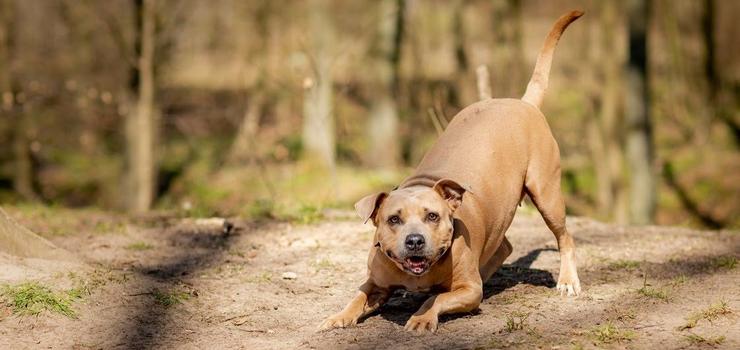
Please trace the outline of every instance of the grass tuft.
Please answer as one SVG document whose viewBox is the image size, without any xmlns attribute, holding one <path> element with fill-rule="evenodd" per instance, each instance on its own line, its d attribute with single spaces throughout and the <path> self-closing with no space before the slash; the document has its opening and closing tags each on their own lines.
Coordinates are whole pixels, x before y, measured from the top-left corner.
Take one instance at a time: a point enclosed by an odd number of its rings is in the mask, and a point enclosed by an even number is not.
<svg viewBox="0 0 740 350">
<path fill-rule="evenodd" d="M 667 291 L 662 289 L 656 290 L 650 289 L 646 287 L 644 287 L 634 291 L 637 293 L 647 297 L 659 299 L 663 300 L 667 302 L 670 301 L 670 293 Z"/>
<path fill-rule="evenodd" d="M 595 339 L 601 343 L 619 343 L 619 342 L 632 340 L 634 337 L 634 332 L 622 330 L 614 326 L 612 322 L 607 322 L 606 324 L 600 327 L 595 327 L 591 330 L 591 334 Z"/>
<path fill-rule="evenodd" d="M 270 281 L 273 275 L 267 272 L 265 272 L 260 276 L 254 276 L 254 277 L 242 280 L 243 283 L 258 283 L 266 281 Z"/>
<path fill-rule="evenodd" d="M 258 221 L 270 220 L 287 221 L 299 224 L 310 224 L 319 222 L 324 220 L 323 212 L 323 208 L 317 205 L 301 204 L 290 206 L 279 204 L 271 200 L 262 200 L 255 200 L 246 210 L 246 217 Z"/>
<path fill-rule="evenodd" d="M 706 344 L 714 346 L 720 344 L 726 339 L 725 336 L 720 336 L 710 337 L 706 338 L 701 336 L 694 333 L 689 332 L 689 334 L 681 337 L 686 340 L 690 343 L 694 345 Z"/>
<path fill-rule="evenodd" d="M 737 266 L 739 261 L 736 257 L 722 257 L 715 260 L 715 265 L 717 268 L 722 267 L 724 267 L 730 270 Z"/>
<path fill-rule="evenodd" d="M 695 327 L 700 320 L 704 319 L 711 322 L 713 320 L 722 315 L 728 315 L 732 313 L 732 310 L 722 298 L 715 304 L 711 305 L 708 309 L 701 311 L 694 312 L 690 315 L 685 324 L 678 327 L 678 330 L 681 331 Z"/>
<path fill-rule="evenodd" d="M 648 288 L 647 281 L 647 273 L 646 271 L 645 276 L 643 283 L 643 287 L 634 291 L 634 292 L 642 295 L 647 297 L 660 299 L 667 302 L 671 301 L 670 294 L 667 290 L 660 289 L 656 290 Z"/>
<path fill-rule="evenodd" d="M 186 293 L 175 291 L 165 292 L 161 292 L 156 290 L 152 292 L 152 296 L 154 297 L 156 302 L 166 308 L 168 308 L 180 303 L 184 300 L 190 300 L 190 295 Z"/>
<path fill-rule="evenodd" d="M 56 293 L 52 291 L 50 287 L 41 284 L 37 282 L 26 282 L 15 285 L 7 285 L 3 287 L 0 296 L 7 298 L 15 313 L 21 315 L 38 315 L 44 311 L 49 311 L 58 313 L 71 318 L 78 318 L 77 313 L 71 308 L 73 301 L 73 297 L 68 293 Z"/>
<path fill-rule="evenodd" d="M 512 332 L 518 330 L 524 330 L 527 324 L 527 320 L 530 314 L 517 311 L 510 315 L 506 315 L 506 325 L 504 330 L 508 332 Z"/>
<path fill-rule="evenodd" d="M 609 265 L 613 268 L 618 269 L 631 269 L 639 267 L 643 264 L 642 263 L 638 261 L 631 261 L 619 259 L 618 261 L 611 264 Z"/>
<path fill-rule="evenodd" d="M 138 251 L 147 250 L 153 249 L 155 247 L 153 245 L 148 243 L 142 242 L 136 242 L 127 246 L 126 249 Z"/>
<path fill-rule="evenodd" d="M 673 285 L 675 286 L 680 284 L 684 284 L 686 282 L 687 278 L 685 274 L 681 274 L 681 275 L 675 277 L 673 281 Z"/>
</svg>

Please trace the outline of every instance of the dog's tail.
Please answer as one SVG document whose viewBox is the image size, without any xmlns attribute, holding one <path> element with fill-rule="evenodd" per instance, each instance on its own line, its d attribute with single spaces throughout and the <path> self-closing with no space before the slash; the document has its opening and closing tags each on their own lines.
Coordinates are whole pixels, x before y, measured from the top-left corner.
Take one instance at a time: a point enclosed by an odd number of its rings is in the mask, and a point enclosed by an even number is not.
<svg viewBox="0 0 740 350">
<path fill-rule="evenodd" d="M 522 100 L 531 104 L 539 109 L 541 107 L 548 84 L 549 75 L 554 51 L 562 34 L 568 25 L 583 15 L 584 11 L 576 10 L 568 13 L 560 17 L 554 25 L 546 38 L 538 56 L 533 74 Z"/>
</svg>

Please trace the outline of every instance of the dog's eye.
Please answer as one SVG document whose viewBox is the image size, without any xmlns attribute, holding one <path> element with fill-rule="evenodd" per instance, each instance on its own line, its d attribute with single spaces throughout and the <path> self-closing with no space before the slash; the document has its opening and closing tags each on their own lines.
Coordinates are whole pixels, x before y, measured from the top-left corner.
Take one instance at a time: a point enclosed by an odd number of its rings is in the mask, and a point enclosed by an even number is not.
<svg viewBox="0 0 740 350">
<path fill-rule="evenodd" d="M 388 219 L 388 223 L 391 224 L 398 224 L 400 222 L 400 218 L 396 215 L 393 215 Z"/>
<path fill-rule="evenodd" d="M 437 221 L 439 217 L 438 214 L 434 213 L 429 213 L 427 217 L 429 221 L 435 222 Z"/>
</svg>

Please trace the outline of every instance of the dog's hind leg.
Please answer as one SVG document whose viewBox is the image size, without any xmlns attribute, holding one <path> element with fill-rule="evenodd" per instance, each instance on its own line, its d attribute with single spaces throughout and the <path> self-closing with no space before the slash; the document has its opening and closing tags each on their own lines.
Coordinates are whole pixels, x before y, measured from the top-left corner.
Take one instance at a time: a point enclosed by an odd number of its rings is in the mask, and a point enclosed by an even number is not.
<svg viewBox="0 0 740 350">
<path fill-rule="evenodd" d="M 537 160 L 531 160 L 525 182 L 527 192 L 549 228 L 554 234 L 557 240 L 561 261 L 557 289 L 561 294 L 578 295 L 581 289 L 576 267 L 574 242 L 566 227 L 566 212 L 561 187 L 561 173 L 559 155 L 557 145 L 551 148 L 551 154 L 540 154 L 541 158 Z"/>
<path fill-rule="evenodd" d="M 481 266 L 479 270 L 483 283 L 489 280 L 496 271 L 501 267 L 503 263 L 509 255 L 514 251 L 512 246 L 505 236 L 499 247 L 493 255 L 489 259 L 486 263 Z"/>
</svg>

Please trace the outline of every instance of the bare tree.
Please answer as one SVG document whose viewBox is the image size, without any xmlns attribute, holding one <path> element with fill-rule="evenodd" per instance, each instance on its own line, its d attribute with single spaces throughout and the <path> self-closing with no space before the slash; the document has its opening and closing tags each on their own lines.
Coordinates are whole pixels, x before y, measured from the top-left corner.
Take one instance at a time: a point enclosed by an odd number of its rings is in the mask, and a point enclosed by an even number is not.
<svg viewBox="0 0 740 350">
<path fill-rule="evenodd" d="M 382 169 L 393 169 L 400 163 L 401 149 L 398 134 L 398 109 L 395 98 L 398 91 L 398 65 L 400 61 L 400 49 L 403 36 L 404 6 L 405 0 L 382 0 L 377 3 L 380 14 L 377 31 L 377 38 L 373 46 L 372 55 L 374 64 L 372 90 L 374 96 L 370 108 L 368 125 L 369 145 L 367 160 L 371 167 Z"/>
<path fill-rule="evenodd" d="M 11 36 L 11 30 L 13 26 L 13 17 L 15 10 L 13 0 L 0 0 L 0 96 L 2 99 L 2 108 L 6 111 L 12 107 L 14 98 L 12 86 L 11 59 L 11 47 L 12 43 Z"/>
<path fill-rule="evenodd" d="M 733 89 L 730 83 L 725 78 L 726 74 L 721 74 L 716 58 L 717 55 L 715 26 L 717 21 L 716 15 L 717 7 L 715 0 L 704 0 L 704 11 L 702 19 L 702 29 L 706 55 L 704 65 L 704 71 L 708 86 L 709 101 L 714 111 L 714 115 L 728 127 L 736 145 L 740 147 L 740 122 L 736 120 L 733 114 L 738 115 L 736 111 L 740 110 L 740 89 L 734 89 L 737 96 L 730 96 Z M 708 120 L 704 123 L 710 124 L 713 120 Z M 703 127 L 708 129 L 709 125 L 707 125 Z"/>
<path fill-rule="evenodd" d="M 524 73 L 524 64 L 522 26 L 522 5 L 520 0 L 492 0 L 492 18 L 494 42 L 494 54 L 493 73 L 494 89 L 498 88 L 498 91 L 494 91 L 494 96 L 498 93 L 504 96 L 520 96 L 523 92 L 523 87 L 526 87 L 526 77 Z"/>
<path fill-rule="evenodd" d="M 589 124 L 589 138 L 596 172 L 598 189 L 598 200 L 600 212 L 608 216 L 619 224 L 627 224 L 629 220 L 629 214 L 628 195 L 622 170 L 624 166 L 624 121 L 622 117 L 621 94 L 622 89 L 621 76 L 623 61 L 615 52 L 619 52 L 616 38 L 617 22 L 620 12 L 620 2 L 613 0 L 607 0 L 602 3 L 600 16 L 602 53 L 595 67 L 595 72 L 602 77 L 600 87 L 600 107 L 598 113 L 598 118 L 593 118 Z"/>
<path fill-rule="evenodd" d="M 264 71 L 268 47 L 267 42 L 269 37 L 268 22 L 272 10 L 270 0 L 255 1 L 256 10 L 249 6 L 250 2 L 235 1 L 235 5 L 239 6 L 240 11 L 248 10 L 251 14 L 244 14 L 254 22 L 255 29 L 252 37 L 246 32 L 236 35 L 236 47 L 240 68 L 240 74 L 245 75 L 250 65 Z M 248 160 L 254 156 L 256 142 L 255 138 L 258 132 L 260 120 L 267 97 L 265 75 L 260 73 L 254 87 L 248 90 L 249 96 L 242 120 L 228 155 L 230 161 L 235 162 Z M 249 52 L 247 40 L 257 41 L 253 53 Z"/>
<path fill-rule="evenodd" d="M 649 113 L 649 103 L 647 61 L 647 25 L 649 17 L 649 7 L 646 1 L 639 0 L 632 0 L 628 3 L 629 27 L 629 57 L 627 71 L 626 121 L 627 125 L 627 146 L 631 175 L 631 221 L 635 224 L 647 224 L 652 222 L 655 214 L 656 198 L 656 188 L 652 165 L 653 155 L 652 125 Z"/>
<path fill-rule="evenodd" d="M 127 181 L 128 186 L 127 193 L 129 199 L 126 204 L 129 211 L 140 212 L 148 210 L 151 206 L 154 198 L 156 170 L 155 153 L 155 131 L 154 88 L 155 12 L 155 0 L 135 0 L 135 13 L 139 30 L 136 46 L 136 50 L 139 54 L 137 60 L 137 67 L 138 72 L 135 85 L 137 96 L 135 109 L 130 110 L 126 122 L 127 162 L 128 166 Z"/>
<path fill-rule="evenodd" d="M 11 120 L 13 136 L 13 149 L 14 161 L 13 186 L 16 193 L 27 200 L 33 200 L 37 197 L 33 187 L 33 164 L 31 159 L 30 144 L 28 137 L 28 115 L 19 109 L 23 106 L 15 105 L 15 98 L 18 88 L 13 78 L 14 55 L 13 51 L 14 43 L 14 29 L 18 23 L 16 19 L 17 3 L 13 0 L 0 0 L 0 93 L 2 97 L 2 110 Z M 39 35 L 34 31 L 28 31 L 32 35 Z M 28 4 L 21 3 L 20 6 L 28 6 Z M 28 11 L 33 9 L 24 9 Z"/>
<path fill-rule="evenodd" d="M 476 83 L 478 94 L 479 100 L 484 100 L 492 98 L 491 94 L 490 75 L 487 65 L 479 65 L 476 69 Z"/>
<path fill-rule="evenodd" d="M 456 94 L 452 96 L 456 99 L 457 108 L 461 108 L 476 101 L 475 94 L 475 87 L 473 84 L 475 73 L 471 68 L 471 64 L 466 49 L 466 35 L 464 25 L 465 21 L 464 16 L 465 4 L 465 0 L 453 0 L 450 5 L 452 20 L 452 34 L 454 42 L 454 53 L 457 70 L 455 73 L 455 90 Z M 443 108 L 437 107 L 441 114 Z"/>
<path fill-rule="evenodd" d="M 303 145 L 306 159 L 311 162 L 316 162 L 331 169 L 335 168 L 335 129 L 333 113 L 333 60 L 332 53 L 334 42 L 334 34 L 329 7 L 330 1 L 326 0 L 316 0 L 309 3 L 311 33 L 312 39 L 309 55 L 311 60 L 312 76 L 305 81 L 303 136 Z"/>
</svg>

